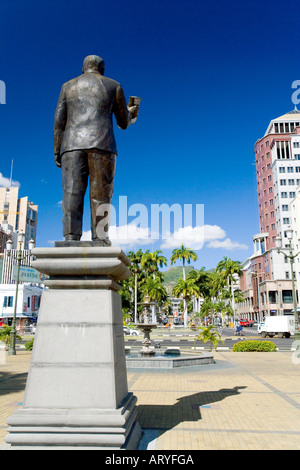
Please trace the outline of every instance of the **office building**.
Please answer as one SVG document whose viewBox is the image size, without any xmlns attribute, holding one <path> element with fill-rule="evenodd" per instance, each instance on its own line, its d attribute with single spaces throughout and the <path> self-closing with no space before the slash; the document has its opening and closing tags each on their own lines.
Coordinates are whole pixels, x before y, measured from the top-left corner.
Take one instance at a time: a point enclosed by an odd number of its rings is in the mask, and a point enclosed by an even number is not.
<svg viewBox="0 0 300 470">
<path fill-rule="evenodd" d="M 293 307 L 291 273 L 290 264 L 288 258 L 282 254 L 278 254 L 275 242 L 277 236 L 282 236 L 282 246 L 286 248 L 290 245 L 286 235 L 287 228 L 291 226 L 292 221 L 291 202 L 295 199 L 297 188 L 300 184 L 300 112 L 297 108 L 275 119 L 271 120 L 263 137 L 257 140 L 254 150 L 255 154 L 258 200 L 260 232 L 253 237 L 253 254 L 244 263 L 244 274 L 241 280 L 241 288 L 245 296 L 245 301 L 238 306 L 238 315 L 251 319 L 257 320 L 264 317 L 268 315 L 281 315 L 291 313 Z"/>
<path fill-rule="evenodd" d="M 34 204 L 26 197 L 19 198 L 19 187 L 0 187 L 0 224 L 7 232 L 6 228 L 9 227 L 13 233 L 20 231 L 24 232 L 25 238 L 23 249 L 28 249 L 29 242 L 32 238 L 36 242 L 38 207 L 38 206 Z"/>
</svg>

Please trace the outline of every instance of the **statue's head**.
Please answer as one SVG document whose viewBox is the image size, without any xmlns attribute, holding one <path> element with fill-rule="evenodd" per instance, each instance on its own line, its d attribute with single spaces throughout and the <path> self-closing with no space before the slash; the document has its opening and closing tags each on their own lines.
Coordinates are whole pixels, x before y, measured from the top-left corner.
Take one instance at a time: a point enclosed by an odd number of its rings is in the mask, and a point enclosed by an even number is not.
<svg viewBox="0 0 300 470">
<path fill-rule="evenodd" d="M 96 55 L 89 55 L 84 59 L 83 66 L 83 70 L 82 68 L 83 73 L 88 72 L 93 72 L 97 71 L 98 72 L 102 75 L 104 74 L 104 70 L 105 66 L 104 60 L 100 57 Z"/>
</svg>

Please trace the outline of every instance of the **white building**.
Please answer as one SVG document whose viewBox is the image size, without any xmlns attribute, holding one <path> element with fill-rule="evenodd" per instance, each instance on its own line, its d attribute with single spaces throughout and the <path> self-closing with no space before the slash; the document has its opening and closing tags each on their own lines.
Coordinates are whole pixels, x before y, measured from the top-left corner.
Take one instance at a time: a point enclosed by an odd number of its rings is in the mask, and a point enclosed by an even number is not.
<svg viewBox="0 0 300 470">
<path fill-rule="evenodd" d="M 17 323 L 21 326 L 27 326 L 33 322 L 35 322 L 37 318 L 40 305 L 41 296 L 44 288 L 38 286 L 28 285 L 22 284 L 24 285 L 19 285 L 17 307 L 16 311 L 17 317 Z M 6 324 L 11 325 L 13 319 L 16 295 L 16 285 L 8 285 L 2 284 L 0 287 L 0 317 L 4 320 Z"/>
<path fill-rule="evenodd" d="M 294 252 L 293 254 L 295 255 L 300 252 L 300 185 L 296 191 L 296 197 L 291 201 L 290 206 L 290 213 L 291 223 L 290 225 L 293 230 L 293 237 L 292 244 Z M 300 294 L 299 290 L 300 284 L 300 256 L 297 256 L 294 263 L 294 270 L 298 288 L 298 302 L 300 299 Z"/>
</svg>

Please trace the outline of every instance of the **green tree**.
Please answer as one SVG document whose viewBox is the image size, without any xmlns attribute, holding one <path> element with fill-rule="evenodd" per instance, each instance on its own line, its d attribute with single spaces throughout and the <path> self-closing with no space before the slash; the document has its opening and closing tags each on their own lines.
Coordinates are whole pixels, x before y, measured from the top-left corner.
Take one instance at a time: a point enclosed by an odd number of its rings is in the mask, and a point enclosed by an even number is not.
<svg viewBox="0 0 300 470">
<path fill-rule="evenodd" d="M 185 283 L 186 279 L 186 275 L 185 268 L 186 263 L 190 264 L 191 260 L 196 261 L 198 258 L 195 252 L 189 248 L 184 246 L 182 243 L 179 249 L 174 249 L 172 252 L 171 260 L 171 265 L 175 263 L 177 260 L 182 261 L 183 269 L 183 280 Z M 185 328 L 187 325 L 187 307 L 186 303 L 187 301 L 183 295 L 184 303 L 184 322 Z"/>
<path fill-rule="evenodd" d="M 138 302 L 141 301 L 141 297 L 139 289 L 140 284 L 144 281 L 144 275 L 142 271 L 141 264 L 142 258 L 144 254 L 140 249 L 135 252 L 130 250 L 127 254 L 131 262 L 130 270 L 133 274 L 133 279 L 131 279 L 130 285 L 132 292 L 134 292 L 133 308 L 132 309 L 134 312 L 134 321 L 137 322 L 138 318 Z"/>
<path fill-rule="evenodd" d="M 161 249 L 154 252 L 147 250 L 142 257 L 141 262 L 141 267 L 144 271 L 145 275 L 145 283 L 149 275 L 152 275 L 153 280 L 158 278 L 160 282 L 163 282 L 163 274 L 158 270 L 164 266 L 167 266 L 167 259 L 163 255 Z M 156 319 L 156 307 L 154 304 L 152 307 L 152 322 L 155 323 Z"/>
<path fill-rule="evenodd" d="M 156 273 L 159 271 L 159 267 L 162 268 L 163 266 L 167 266 L 167 260 L 163 255 L 161 250 L 158 250 L 154 252 L 150 252 L 148 249 L 143 255 L 141 259 L 141 268 L 145 270 L 146 275 L 150 273 L 152 273 L 154 279 Z"/>
<path fill-rule="evenodd" d="M 193 296 L 198 296 L 199 294 L 199 289 L 197 285 L 194 280 L 194 279 L 191 278 L 186 280 L 182 279 L 179 279 L 177 283 L 174 287 L 172 291 L 173 295 L 175 295 L 177 298 L 182 297 L 184 301 L 184 326 L 187 327 L 188 320 L 187 303 L 192 297 Z"/>
<path fill-rule="evenodd" d="M 12 328 L 6 325 L 0 329 L 0 342 L 3 342 L 5 346 L 5 349 L 8 350 L 10 343 L 10 336 Z M 18 335 L 16 335 L 16 339 L 17 339 L 20 341 L 22 341 L 22 337 Z"/>
<path fill-rule="evenodd" d="M 218 263 L 216 270 L 223 278 L 227 280 L 228 288 L 230 289 L 231 293 L 232 309 L 235 313 L 235 304 L 233 284 L 235 283 L 236 279 L 235 275 L 241 277 L 243 273 L 241 263 L 238 261 L 234 261 L 227 257 L 224 257 L 223 260 Z"/>
<path fill-rule="evenodd" d="M 199 304 L 199 300 L 201 297 L 204 298 L 208 297 L 209 293 L 210 293 L 209 282 L 209 276 L 204 267 L 201 267 L 200 270 L 193 269 L 188 273 L 187 280 L 189 279 L 193 279 L 199 290 L 199 292 L 198 296 L 195 296 L 197 305 L 196 311 L 200 312 Z"/>
<path fill-rule="evenodd" d="M 171 261 L 171 265 L 175 263 L 178 260 L 182 261 L 183 265 L 183 280 L 186 280 L 185 265 L 186 263 L 190 265 L 191 260 L 196 261 L 198 258 L 195 252 L 189 248 L 186 247 L 182 244 L 179 249 L 174 249 L 172 252 Z"/>
<path fill-rule="evenodd" d="M 163 285 L 158 277 L 157 277 L 153 279 L 149 277 L 146 280 L 142 287 L 143 295 L 144 293 L 144 298 L 146 298 L 147 294 L 150 301 L 155 301 L 160 304 L 161 304 L 167 300 L 167 293 L 166 289 Z"/>
</svg>

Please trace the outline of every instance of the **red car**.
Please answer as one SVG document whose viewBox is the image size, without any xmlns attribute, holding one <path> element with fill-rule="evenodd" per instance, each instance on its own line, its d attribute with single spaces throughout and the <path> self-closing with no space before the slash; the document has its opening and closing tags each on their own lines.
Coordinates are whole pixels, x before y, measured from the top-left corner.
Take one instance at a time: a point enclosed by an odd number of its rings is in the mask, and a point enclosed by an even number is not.
<svg viewBox="0 0 300 470">
<path fill-rule="evenodd" d="M 251 322 L 247 319 L 240 319 L 240 325 L 244 327 L 247 327 L 252 326 Z"/>
</svg>

